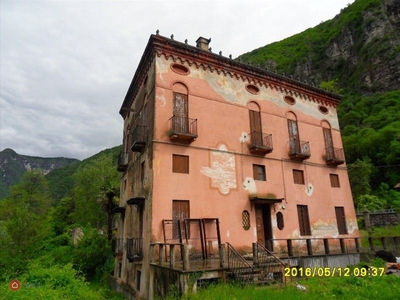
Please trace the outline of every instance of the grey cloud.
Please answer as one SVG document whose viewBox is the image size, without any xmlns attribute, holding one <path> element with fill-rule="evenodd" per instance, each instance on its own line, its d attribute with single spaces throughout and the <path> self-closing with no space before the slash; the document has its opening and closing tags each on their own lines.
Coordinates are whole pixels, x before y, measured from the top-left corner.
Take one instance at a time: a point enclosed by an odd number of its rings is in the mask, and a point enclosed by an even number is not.
<svg viewBox="0 0 400 300">
<path fill-rule="evenodd" d="M 294 0 L 272 1 L 90 1 L 2 1 L 0 12 L 1 82 L 0 105 L 0 150 L 11 148 L 21 154 L 41 156 L 63 156 L 83 159 L 105 149 L 122 143 L 122 119 L 118 113 L 119 109 L 149 37 L 158 28 L 164 37 L 173 34 L 179 42 L 188 39 L 192 46 L 198 36 L 212 37 L 213 52 L 223 51 L 224 56 L 236 56 L 318 24 L 321 20 L 331 18 L 349 1 L 307 0 L 294 13 L 292 8 L 300 1 Z M 311 8 L 316 19 L 309 15 Z M 288 31 L 295 28 L 295 32 Z"/>
</svg>

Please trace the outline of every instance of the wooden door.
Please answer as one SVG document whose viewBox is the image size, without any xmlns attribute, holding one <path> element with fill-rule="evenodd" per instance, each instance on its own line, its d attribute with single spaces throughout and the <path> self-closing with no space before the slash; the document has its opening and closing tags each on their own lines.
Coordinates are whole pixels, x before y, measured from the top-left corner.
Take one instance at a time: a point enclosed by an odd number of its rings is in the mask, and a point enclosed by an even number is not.
<svg viewBox="0 0 400 300">
<path fill-rule="evenodd" d="M 258 204 L 255 208 L 256 220 L 257 242 L 263 246 L 265 246 L 268 250 L 273 251 L 273 244 L 272 239 L 273 239 L 271 219 L 270 206 L 269 204 Z"/>
<path fill-rule="evenodd" d="M 173 200 L 172 207 L 173 232 L 173 239 L 179 239 L 181 243 L 184 235 L 182 235 L 183 225 L 183 220 L 186 219 L 190 218 L 190 212 L 189 201 L 187 200 Z"/>
<path fill-rule="evenodd" d="M 334 157 L 334 151 L 332 137 L 330 128 L 323 128 L 323 133 L 326 150 L 327 159 L 333 159 Z"/>
<path fill-rule="evenodd" d="M 250 130 L 251 137 L 251 141 L 253 145 L 263 145 L 262 140 L 262 132 L 261 115 L 259 111 L 249 110 Z"/>
<path fill-rule="evenodd" d="M 300 143 L 298 127 L 297 122 L 296 120 L 290 120 L 289 118 L 288 122 L 289 136 L 290 144 L 290 148 L 291 152 L 296 153 L 301 153 L 300 148 Z"/>
<path fill-rule="evenodd" d="M 178 133 L 189 133 L 188 107 L 188 99 L 187 95 L 182 94 L 178 93 L 174 93 L 173 113 L 174 117 L 173 130 Z"/>
</svg>

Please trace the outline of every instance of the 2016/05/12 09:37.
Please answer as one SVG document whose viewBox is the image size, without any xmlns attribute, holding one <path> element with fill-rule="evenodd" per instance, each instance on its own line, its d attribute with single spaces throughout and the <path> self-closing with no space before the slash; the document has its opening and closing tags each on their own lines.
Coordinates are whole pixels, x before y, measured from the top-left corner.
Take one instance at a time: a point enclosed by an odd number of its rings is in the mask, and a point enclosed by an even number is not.
<svg viewBox="0 0 400 300">
<path fill-rule="evenodd" d="M 375 277 L 378 276 L 383 276 L 385 273 L 385 268 L 381 267 L 377 268 L 378 267 L 368 267 L 370 268 L 358 267 L 353 268 L 345 267 L 308 267 L 302 268 L 304 267 L 286 267 L 284 270 L 284 276 L 287 277 L 327 277 L 342 276 L 346 277 L 355 276 L 362 276 L 360 277 L 371 276 Z"/>
</svg>

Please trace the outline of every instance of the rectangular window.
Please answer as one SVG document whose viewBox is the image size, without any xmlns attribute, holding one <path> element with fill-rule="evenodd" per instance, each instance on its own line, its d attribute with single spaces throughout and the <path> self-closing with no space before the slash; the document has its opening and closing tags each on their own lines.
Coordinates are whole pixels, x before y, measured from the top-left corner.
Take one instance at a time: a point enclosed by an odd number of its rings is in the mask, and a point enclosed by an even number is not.
<svg viewBox="0 0 400 300">
<path fill-rule="evenodd" d="M 339 176 L 336 174 L 329 174 L 330 177 L 331 187 L 335 187 L 339 188 L 340 187 Z"/>
<path fill-rule="evenodd" d="M 141 279 L 141 271 L 139 270 L 137 270 L 136 277 L 136 290 L 139 291 L 140 291 Z"/>
<path fill-rule="evenodd" d="M 294 183 L 296 184 L 300 184 L 304 185 L 305 184 L 304 177 L 304 172 L 301 170 L 299 170 L 293 169 L 293 175 Z"/>
<path fill-rule="evenodd" d="M 311 235 L 310 220 L 309 222 L 308 206 L 306 205 L 297 205 L 298 216 L 300 233 L 301 236 L 307 236 Z"/>
<path fill-rule="evenodd" d="M 144 184 L 145 174 L 145 163 L 144 160 L 141 164 L 140 175 L 142 185 Z"/>
<path fill-rule="evenodd" d="M 344 207 L 335 207 L 336 218 L 337 220 L 338 230 L 339 234 L 348 234 L 345 217 Z"/>
<path fill-rule="evenodd" d="M 172 171 L 175 173 L 182 173 L 189 174 L 189 156 L 179 155 L 173 154 L 172 161 Z"/>
<path fill-rule="evenodd" d="M 262 165 L 253 164 L 253 176 L 254 180 L 262 181 L 266 181 L 266 172 L 265 167 L 266 166 Z"/>
</svg>

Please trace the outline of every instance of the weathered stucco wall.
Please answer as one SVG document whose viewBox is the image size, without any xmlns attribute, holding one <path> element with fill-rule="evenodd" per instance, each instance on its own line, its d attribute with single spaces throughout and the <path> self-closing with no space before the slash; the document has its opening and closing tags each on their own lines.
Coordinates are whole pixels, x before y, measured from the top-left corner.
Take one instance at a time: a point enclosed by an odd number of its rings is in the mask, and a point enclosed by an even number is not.
<svg viewBox="0 0 400 300">
<path fill-rule="evenodd" d="M 192 66 L 185 65 L 189 70 L 189 74 L 185 75 L 178 74 L 171 69 L 172 59 L 167 60 L 162 56 L 157 58 L 156 73 L 156 121 L 155 141 L 161 142 L 154 145 L 154 190 L 153 205 L 164 208 L 153 212 L 153 235 L 159 240 L 163 239 L 161 220 L 172 218 L 172 200 L 190 200 L 190 218 L 219 218 L 222 240 L 233 244 L 239 247 L 249 245 L 257 239 L 255 211 L 249 200 L 249 194 L 272 194 L 279 198 L 284 198 L 283 202 L 271 206 L 271 219 L 274 238 L 301 238 L 298 228 L 297 204 L 308 205 L 313 237 L 339 237 L 334 206 L 343 206 L 346 214 L 347 229 L 350 235 L 358 235 L 357 225 L 350 190 L 347 172 L 344 167 L 329 168 L 323 159 L 325 146 L 321 127 L 323 120 L 331 125 L 334 147 L 342 147 L 336 112 L 334 106 L 326 106 L 329 112 L 325 115 L 318 109 L 319 103 L 294 96 L 297 104 L 291 105 L 284 101 L 285 94 L 279 90 L 264 86 L 260 86 L 260 92 L 256 95 L 250 93 L 245 89 L 248 83 L 234 77 Z M 170 144 L 168 137 L 169 120 L 172 116 L 174 84 L 178 82 L 184 84 L 188 88 L 189 118 L 198 119 L 198 138 L 188 146 Z M 251 156 L 248 147 L 250 127 L 249 122 L 249 102 L 254 102 L 260 107 L 263 132 L 272 134 L 274 150 L 264 157 Z M 311 157 L 304 163 L 293 162 L 288 159 L 288 136 L 287 117 L 289 112 L 293 112 L 297 118 L 301 140 L 310 141 Z M 190 169 L 189 174 L 172 173 L 172 154 L 188 155 L 190 159 Z M 267 181 L 253 180 L 252 164 L 266 165 Z M 305 185 L 293 184 L 292 169 L 303 170 L 305 177 Z M 244 230 L 242 226 L 242 210 L 250 211 L 250 230 Z M 338 174 L 340 179 L 340 188 L 331 188 L 329 174 Z M 276 212 L 283 212 L 285 227 L 281 230 L 277 228 Z"/>
</svg>

